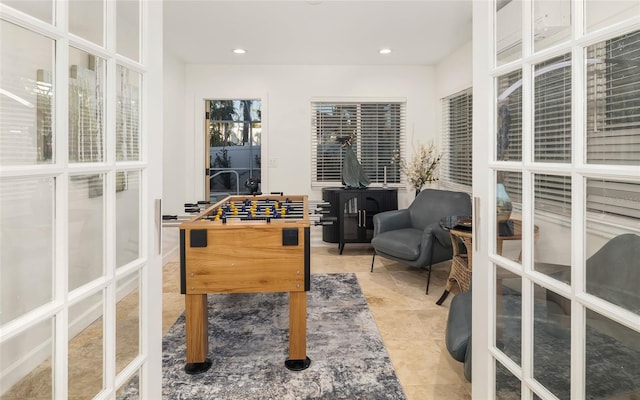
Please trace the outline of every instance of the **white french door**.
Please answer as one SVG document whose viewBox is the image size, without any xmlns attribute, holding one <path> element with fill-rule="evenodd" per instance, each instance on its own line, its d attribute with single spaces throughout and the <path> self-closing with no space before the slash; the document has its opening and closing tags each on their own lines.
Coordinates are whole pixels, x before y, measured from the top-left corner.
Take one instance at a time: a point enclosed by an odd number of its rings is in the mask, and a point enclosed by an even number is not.
<svg viewBox="0 0 640 400">
<path fill-rule="evenodd" d="M 640 252 L 640 5 L 639 1 L 546 0 L 474 1 L 474 172 L 474 235 L 473 398 L 483 399 L 633 399 L 640 395 Z M 510 247 L 497 248 L 497 235 L 508 235 L 513 221 L 522 220 L 522 241 L 508 241 Z"/>
<path fill-rule="evenodd" d="M 75 0 L 23 1 L 1 0 L 0 5 L 0 63 L 0 366 L 0 398 L 96 398 L 113 399 L 124 393 L 132 394 L 126 398 L 161 398 L 161 299 L 162 283 L 159 200 L 162 192 L 161 134 L 162 121 L 162 3 L 141 1 Z"/>
</svg>

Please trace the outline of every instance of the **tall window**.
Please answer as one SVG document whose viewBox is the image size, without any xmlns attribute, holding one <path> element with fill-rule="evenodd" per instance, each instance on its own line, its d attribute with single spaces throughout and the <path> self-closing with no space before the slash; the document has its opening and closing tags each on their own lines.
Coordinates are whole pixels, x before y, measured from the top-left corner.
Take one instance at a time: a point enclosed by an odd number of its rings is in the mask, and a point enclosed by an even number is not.
<svg viewBox="0 0 640 400">
<path fill-rule="evenodd" d="M 356 138 L 351 144 L 367 176 L 372 184 L 398 184 L 402 181 L 400 171 L 395 161 L 401 153 L 405 138 L 405 104 L 400 102 L 311 102 L 312 120 L 311 140 L 312 150 L 312 184 L 318 186 L 341 184 L 341 173 L 344 156 L 343 141 L 352 135 Z"/>
<path fill-rule="evenodd" d="M 441 181 L 455 185 L 460 185 L 464 188 L 471 189 L 472 183 L 472 89 L 470 88 L 445 98 L 441 100 L 442 109 L 443 133 L 441 143 L 442 153 L 444 154 L 440 176 Z"/>
</svg>

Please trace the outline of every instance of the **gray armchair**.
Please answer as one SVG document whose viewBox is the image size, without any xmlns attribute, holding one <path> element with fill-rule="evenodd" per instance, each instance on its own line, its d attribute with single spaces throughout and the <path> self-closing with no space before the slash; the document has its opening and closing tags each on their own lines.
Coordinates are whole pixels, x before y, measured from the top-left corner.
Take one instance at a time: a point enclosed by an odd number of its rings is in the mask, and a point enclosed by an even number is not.
<svg viewBox="0 0 640 400">
<path fill-rule="evenodd" d="M 640 295 L 638 291 L 638 284 L 640 280 L 640 268 L 638 262 L 640 258 L 640 235 L 628 233 L 614 237 L 606 243 L 586 261 L 586 291 L 612 303 L 636 313 L 640 314 Z M 571 306 L 569 300 L 549 290 L 547 294 L 547 300 L 555 302 L 568 314 Z M 565 272 L 551 275 L 565 283 L 570 283 L 570 271 L 568 267 Z"/>
<path fill-rule="evenodd" d="M 442 228 L 439 223 L 442 218 L 455 215 L 466 216 L 471 215 L 472 208 L 469 194 L 462 192 L 430 189 L 426 189 L 421 192 L 407 209 L 388 211 L 376 214 L 373 218 L 374 230 L 371 244 L 374 249 L 371 270 L 372 272 L 376 255 L 411 266 L 421 268 L 428 267 L 428 273 L 426 293 L 428 293 L 432 264 L 452 259 L 452 247 L 449 233 Z"/>
</svg>

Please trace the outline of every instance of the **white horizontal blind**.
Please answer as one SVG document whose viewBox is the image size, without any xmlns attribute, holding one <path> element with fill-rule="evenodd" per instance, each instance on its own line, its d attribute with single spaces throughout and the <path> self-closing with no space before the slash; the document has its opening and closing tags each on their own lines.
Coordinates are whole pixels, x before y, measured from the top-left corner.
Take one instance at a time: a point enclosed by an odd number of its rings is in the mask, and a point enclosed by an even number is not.
<svg viewBox="0 0 640 400">
<path fill-rule="evenodd" d="M 587 106 L 587 162 L 593 164 L 630 165 L 640 165 L 640 30 L 590 46 L 587 50 L 588 63 L 587 80 L 588 101 Z M 618 182 L 590 179 L 587 182 L 587 210 L 596 213 L 639 219 L 638 211 L 640 207 L 640 185 L 632 182 Z"/>
<path fill-rule="evenodd" d="M 547 61 L 535 66 L 534 91 L 534 148 L 535 162 L 552 162 L 571 163 L 571 58 L 570 53 Z"/>
<path fill-rule="evenodd" d="M 534 161 L 542 162 L 570 163 L 572 159 L 571 148 L 571 106 L 572 85 L 571 76 L 571 54 L 566 54 L 536 65 L 534 71 Z M 571 216 L 571 177 L 548 174 L 535 176 L 535 193 L 536 209 L 567 216 Z"/>
<path fill-rule="evenodd" d="M 312 156 L 312 184 L 319 186 L 341 184 L 341 172 L 345 148 L 341 145 L 350 135 L 354 135 L 352 146 L 367 176 L 372 184 L 383 184 L 386 175 L 386 182 L 390 184 L 400 184 L 401 174 L 395 159 L 401 154 L 404 147 L 406 133 L 405 102 L 377 102 L 311 102 L 312 121 L 311 134 Z"/>
<path fill-rule="evenodd" d="M 587 194 L 586 198 L 588 211 L 596 214 L 619 217 L 640 221 L 640 184 L 636 183 L 620 181 L 614 181 L 595 179 L 587 179 Z"/>
<path fill-rule="evenodd" d="M 472 144 L 473 135 L 472 128 L 472 89 L 470 88 L 445 98 L 441 99 L 442 117 L 443 124 L 442 129 L 441 149 L 443 156 L 443 161 L 441 165 L 440 178 L 444 182 L 456 184 L 471 188 L 472 184 L 472 155 L 473 151 Z"/>
<path fill-rule="evenodd" d="M 140 159 L 140 139 L 139 135 L 140 129 L 139 123 L 140 119 L 140 95 L 141 75 L 118 64 L 117 69 L 117 102 L 116 125 L 116 161 L 131 161 Z"/>
</svg>

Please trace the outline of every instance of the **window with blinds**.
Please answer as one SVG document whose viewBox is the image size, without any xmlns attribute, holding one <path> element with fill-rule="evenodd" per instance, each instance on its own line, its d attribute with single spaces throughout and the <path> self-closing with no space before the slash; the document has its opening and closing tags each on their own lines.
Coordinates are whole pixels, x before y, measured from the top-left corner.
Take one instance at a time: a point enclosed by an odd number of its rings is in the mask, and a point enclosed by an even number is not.
<svg viewBox="0 0 640 400">
<path fill-rule="evenodd" d="M 312 160 L 312 184 L 318 186 L 328 186 L 342 183 L 341 173 L 345 150 L 342 143 L 353 134 L 352 147 L 366 174 L 372 184 L 399 184 L 401 180 L 400 169 L 395 161 L 402 152 L 406 136 L 405 119 L 405 104 L 401 102 L 315 102 L 311 102 L 312 124 L 311 130 Z"/>
<path fill-rule="evenodd" d="M 587 164 L 640 165 L 640 30 L 589 46 L 586 50 L 587 59 L 586 146 Z M 567 54 L 534 66 L 534 161 L 539 162 L 571 163 L 571 119 L 571 57 Z M 592 213 L 626 218 L 639 219 L 640 201 L 639 184 L 635 182 L 610 181 L 595 179 L 587 179 L 587 210 Z M 498 156 L 499 160 L 518 161 L 522 159 L 522 108 L 521 71 L 515 71 L 498 78 L 499 101 L 498 108 L 506 110 L 510 122 L 505 140 L 506 146 Z M 536 206 L 553 213 L 570 215 L 570 197 L 564 194 L 571 181 L 565 176 L 546 174 L 536 177 Z M 509 195 L 520 196 L 521 182 L 504 182 Z"/>
<path fill-rule="evenodd" d="M 472 155 L 473 151 L 472 144 L 472 89 L 470 88 L 441 100 L 442 110 L 442 130 L 441 149 L 443 156 L 443 161 L 440 168 L 440 180 L 447 183 L 461 185 L 470 189 L 472 185 Z"/>
</svg>

